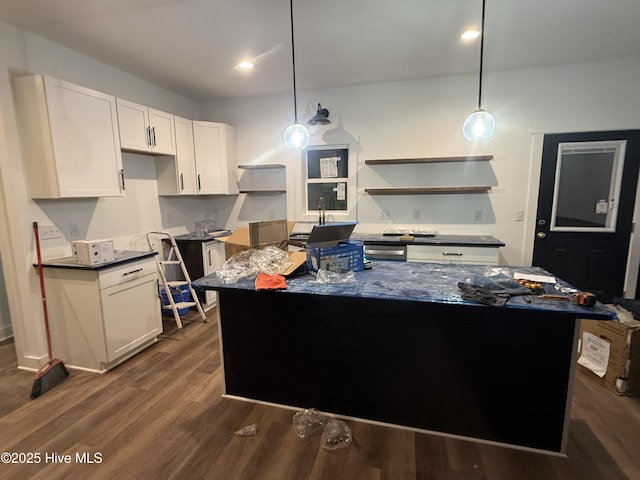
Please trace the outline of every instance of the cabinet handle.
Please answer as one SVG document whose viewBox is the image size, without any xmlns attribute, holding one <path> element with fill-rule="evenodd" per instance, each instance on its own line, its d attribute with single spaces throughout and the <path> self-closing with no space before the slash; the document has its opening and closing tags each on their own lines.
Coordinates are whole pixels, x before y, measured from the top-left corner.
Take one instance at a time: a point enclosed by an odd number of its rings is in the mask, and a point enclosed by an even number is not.
<svg viewBox="0 0 640 480">
<path fill-rule="evenodd" d="M 120 171 L 121 185 L 121 187 L 124 192 L 125 189 L 125 184 L 124 171 L 122 168 Z"/>
<path fill-rule="evenodd" d="M 212 264 L 211 254 L 211 250 L 210 250 L 206 253 L 208 253 L 208 261 L 210 267 Z"/>
<path fill-rule="evenodd" d="M 151 128 L 149 127 L 146 128 L 147 132 L 147 142 L 148 146 L 150 146 L 152 145 L 151 140 Z"/>
<path fill-rule="evenodd" d="M 128 272 L 123 273 L 123 276 L 125 276 L 143 271 L 143 268 L 139 268 Z"/>
<path fill-rule="evenodd" d="M 183 191 L 184 189 L 184 184 L 183 173 L 181 173 L 180 176 L 180 190 Z"/>
<path fill-rule="evenodd" d="M 151 128 L 152 134 L 152 146 L 155 147 L 156 145 L 155 127 L 153 127 Z"/>
<path fill-rule="evenodd" d="M 198 191 L 202 190 L 201 189 L 201 186 L 200 175 L 199 173 L 197 176 L 197 183 Z"/>
<path fill-rule="evenodd" d="M 463 253 L 457 252 L 443 252 L 442 255 L 445 256 L 463 256 Z"/>
</svg>

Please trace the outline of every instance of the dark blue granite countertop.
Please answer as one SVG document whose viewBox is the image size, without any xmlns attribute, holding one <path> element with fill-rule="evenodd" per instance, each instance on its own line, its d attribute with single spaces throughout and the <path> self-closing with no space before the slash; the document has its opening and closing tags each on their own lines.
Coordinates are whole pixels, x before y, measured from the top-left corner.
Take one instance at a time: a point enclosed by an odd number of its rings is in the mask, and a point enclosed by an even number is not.
<svg viewBox="0 0 640 480">
<path fill-rule="evenodd" d="M 553 275 L 538 267 L 487 267 L 479 265 L 444 264 L 409 262 L 372 261 L 373 269 L 355 273 L 355 283 L 320 284 L 310 275 L 304 275 L 287 280 L 287 290 L 260 293 L 277 295 L 306 294 L 370 298 L 476 306 L 480 308 L 508 308 L 534 310 L 562 313 L 580 318 L 610 320 L 616 318 L 615 312 L 598 302 L 594 307 L 579 306 L 570 301 L 544 300 L 532 295 L 530 303 L 525 302 L 525 296 L 515 296 L 509 299 L 505 307 L 486 306 L 478 302 L 463 299 L 457 282 L 474 283 L 474 277 L 479 276 L 486 279 L 485 269 L 501 268 L 503 272 L 508 271 L 511 277 L 515 271 L 528 275 Z M 193 281 L 195 289 L 224 291 L 228 289 L 255 290 L 254 279 L 244 278 L 235 283 L 226 284 L 214 273 Z M 571 287 L 565 282 L 558 278 L 555 283 L 544 284 L 545 294 L 562 295 L 562 291 L 555 287 Z"/>
<path fill-rule="evenodd" d="M 350 238 L 357 240 L 361 240 L 366 244 L 373 243 L 377 244 L 398 245 L 433 245 L 456 246 L 464 246 L 501 247 L 506 245 L 503 242 L 489 235 L 441 235 L 437 234 L 432 236 L 414 236 L 412 240 L 405 240 L 400 238 L 400 235 L 389 235 L 358 233 L 353 233 Z"/>
<path fill-rule="evenodd" d="M 59 259 L 45 260 L 42 263 L 43 268 L 61 268 L 74 269 L 95 270 L 99 270 L 127 263 L 144 258 L 157 255 L 157 252 L 153 251 L 142 251 L 120 250 L 115 250 L 114 253 L 115 260 L 97 265 L 85 265 L 74 262 L 73 257 L 64 257 Z"/>
</svg>

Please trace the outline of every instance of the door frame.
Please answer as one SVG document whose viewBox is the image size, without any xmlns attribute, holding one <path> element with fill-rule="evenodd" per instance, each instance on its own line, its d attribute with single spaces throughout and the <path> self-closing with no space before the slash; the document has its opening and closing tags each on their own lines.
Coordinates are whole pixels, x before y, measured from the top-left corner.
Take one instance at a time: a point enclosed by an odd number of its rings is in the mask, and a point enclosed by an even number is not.
<svg viewBox="0 0 640 480">
<path fill-rule="evenodd" d="M 536 224 L 539 185 L 540 183 L 544 135 L 563 133 L 581 133 L 581 131 L 559 131 L 540 132 L 532 133 L 529 181 L 526 204 L 526 218 L 523 243 L 523 265 L 532 265 Z M 625 272 L 623 291 L 626 298 L 634 298 L 638 281 L 638 274 L 640 267 L 640 233 L 635 228 L 631 234 Z M 634 226 L 640 224 L 640 180 L 636 187 L 632 221 Z M 634 130 L 634 128 L 603 129 L 599 131 L 626 130 Z"/>
</svg>

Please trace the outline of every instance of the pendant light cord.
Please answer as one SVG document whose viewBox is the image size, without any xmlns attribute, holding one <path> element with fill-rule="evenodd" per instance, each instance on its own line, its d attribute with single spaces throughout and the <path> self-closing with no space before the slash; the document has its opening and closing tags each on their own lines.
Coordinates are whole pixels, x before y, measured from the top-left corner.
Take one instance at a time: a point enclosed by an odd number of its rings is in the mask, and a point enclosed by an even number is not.
<svg viewBox="0 0 640 480">
<path fill-rule="evenodd" d="M 484 46 L 485 12 L 485 4 L 486 0 L 482 0 L 482 9 L 481 24 L 480 47 L 480 64 L 479 77 L 478 100 L 478 109 L 481 109 L 482 88 L 483 70 L 483 54 Z M 294 73 L 294 86 L 295 84 L 295 71 Z M 295 92 L 295 85 L 294 90 Z"/>
<path fill-rule="evenodd" d="M 293 0 L 290 0 L 290 18 L 291 40 L 292 61 L 293 83 L 293 89 L 294 111 L 294 123 L 298 123 L 297 114 L 296 74 L 295 63 L 294 31 L 293 10 Z"/>
</svg>

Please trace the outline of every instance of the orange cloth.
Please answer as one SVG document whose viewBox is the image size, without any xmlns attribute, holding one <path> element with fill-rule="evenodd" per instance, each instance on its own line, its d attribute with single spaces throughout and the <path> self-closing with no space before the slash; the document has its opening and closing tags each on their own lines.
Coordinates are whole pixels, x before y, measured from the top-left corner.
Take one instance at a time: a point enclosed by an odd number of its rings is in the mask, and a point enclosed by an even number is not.
<svg viewBox="0 0 640 480">
<path fill-rule="evenodd" d="M 271 274 L 261 273 L 257 275 L 255 282 L 255 286 L 256 290 L 269 290 L 286 289 L 287 287 L 285 277 L 281 275 L 277 274 Z"/>
</svg>

